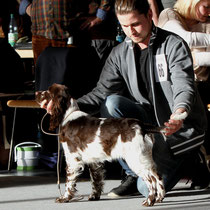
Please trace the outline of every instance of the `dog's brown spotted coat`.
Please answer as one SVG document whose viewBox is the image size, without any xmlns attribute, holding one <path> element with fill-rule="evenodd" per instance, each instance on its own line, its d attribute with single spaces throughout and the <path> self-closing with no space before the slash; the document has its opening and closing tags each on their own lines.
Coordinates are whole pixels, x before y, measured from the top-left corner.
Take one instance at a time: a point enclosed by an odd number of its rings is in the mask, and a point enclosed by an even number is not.
<svg viewBox="0 0 210 210">
<path fill-rule="evenodd" d="M 48 91 L 37 93 L 37 99 L 40 104 L 45 96 L 47 99 L 47 103 L 49 103 L 49 95 L 52 102 L 52 114 L 50 122 L 51 128 L 55 128 L 60 125 L 60 140 L 62 143 L 65 155 L 67 166 L 66 171 L 67 177 L 65 191 L 64 195 L 55 200 L 58 202 L 68 202 L 74 199 L 76 191 L 76 184 L 77 178 L 82 172 L 84 168 L 84 164 L 88 164 L 92 183 L 92 192 L 88 200 L 98 200 L 103 190 L 104 181 L 103 180 L 103 162 L 106 160 L 110 161 L 114 159 L 123 158 L 132 170 L 145 181 L 149 190 L 149 196 L 142 204 L 146 206 L 152 206 L 156 202 L 160 202 L 164 199 L 165 191 L 161 177 L 157 173 L 156 168 L 152 156 L 153 137 L 152 132 L 148 133 L 148 130 L 153 130 L 157 132 L 159 129 L 152 126 L 142 124 L 139 120 L 126 118 L 122 119 L 116 119 L 112 118 L 108 119 L 103 119 L 92 117 L 80 111 L 79 110 L 75 100 L 71 99 L 67 88 L 62 85 L 55 84 L 50 87 Z"/>
<path fill-rule="evenodd" d="M 111 151 L 115 146 L 117 142 L 119 136 L 121 136 L 122 142 L 128 142 L 133 140 L 135 133 L 134 126 L 140 121 L 133 119 L 104 119 L 101 125 L 100 124 L 102 120 L 94 117 L 88 118 L 86 116 L 82 116 L 77 119 L 70 121 L 64 126 L 60 135 L 61 142 L 67 142 L 71 152 L 75 152 L 79 149 L 83 151 L 87 146 L 89 144 L 93 142 L 95 138 L 96 133 L 100 125 L 100 128 L 100 141 L 103 147 L 103 148 L 107 155 L 111 155 Z"/>
</svg>

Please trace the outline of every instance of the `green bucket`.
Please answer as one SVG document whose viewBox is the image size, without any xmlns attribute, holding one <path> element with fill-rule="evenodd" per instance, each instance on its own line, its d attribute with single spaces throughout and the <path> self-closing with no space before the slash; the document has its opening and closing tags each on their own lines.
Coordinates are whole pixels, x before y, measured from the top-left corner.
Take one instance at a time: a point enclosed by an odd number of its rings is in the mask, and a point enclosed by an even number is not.
<svg viewBox="0 0 210 210">
<path fill-rule="evenodd" d="M 38 165 L 39 161 L 39 157 L 41 146 L 40 144 L 33 142 L 24 142 L 15 146 L 14 150 L 15 154 L 15 162 L 17 162 L 17 170 L 20 171 L 27 170 L 25 171 L 30 171 L 35 169 Z"/>
</svg>

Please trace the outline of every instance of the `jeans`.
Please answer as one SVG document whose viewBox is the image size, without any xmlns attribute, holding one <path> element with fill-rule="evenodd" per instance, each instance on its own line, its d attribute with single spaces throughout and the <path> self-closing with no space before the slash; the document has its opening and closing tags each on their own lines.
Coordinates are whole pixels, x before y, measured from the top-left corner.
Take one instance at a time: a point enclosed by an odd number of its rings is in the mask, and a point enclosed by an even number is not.
<svg viewBox="0 0 210 210">
<path fill-rule="evenodd" d="M 153 158 L 156 164 L 158 172 L 162 175 L 166 192 L 171 190 L 178 182 L 183 176 L 184 171 L 188 171 L 186 166 L 190 166 L 190 163 L 193 158 L 191 158 L 191 154 L 187 154 L 177 157 L 172 154 L 168 145 L 161 134 L 155 134 L 155 142 L 153 146 Z M 114 117 L 114 118 L 127 117 L 136 118 L 146 123 L 150 123 L 155 125 L 157 124 L 154 115 L 148 108 L 134 102 L 122 96 L 116 95 L 112 95 L 107 97 L 107 98 L 101 107 L 101 117 L 107 118 Z M 137 183 L 137 188 L 140 193 L 146 197 L 148 196 L 148 189 L 144 181 L 139 176 Z M 136 175 L 129 167 L 124 160 L 120 159 L 119 162 L 127 175 L 136 176 Z"/>
</svg>

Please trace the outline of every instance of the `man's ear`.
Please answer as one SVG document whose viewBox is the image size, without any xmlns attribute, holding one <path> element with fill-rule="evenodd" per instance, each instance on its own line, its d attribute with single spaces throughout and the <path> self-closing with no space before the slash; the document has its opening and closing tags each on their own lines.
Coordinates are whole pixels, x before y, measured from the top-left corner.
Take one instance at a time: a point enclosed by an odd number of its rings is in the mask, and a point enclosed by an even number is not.
<svg viewBox="0 0 210 210">
<path fill-rule="evenodd" d="M 152 15 L 153 17 L 152 11 L 153 10 L 149 9 L 147 14 L 147 18 L 151 20 L 152 20 Z"/>
</svg>

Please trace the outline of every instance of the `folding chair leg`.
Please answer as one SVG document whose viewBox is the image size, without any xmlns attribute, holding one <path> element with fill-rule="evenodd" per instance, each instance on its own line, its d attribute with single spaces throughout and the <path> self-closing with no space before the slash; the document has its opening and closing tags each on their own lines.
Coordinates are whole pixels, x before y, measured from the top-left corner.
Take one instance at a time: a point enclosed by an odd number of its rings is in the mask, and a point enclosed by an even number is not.
<svg viewBox="0 0 210 210">
<path fill-rule="evenodd" d="M 8 164 L 8 171 L 12 170 L 11 169 L 12 161 L 13 145 L 14 132 L 16 117 L 16 109 L 18 108 L 15 108 L 14 111 L 13 123 L 12 130 L 11 138 L 10 145 L 9 157 Z"/>
</svg>

